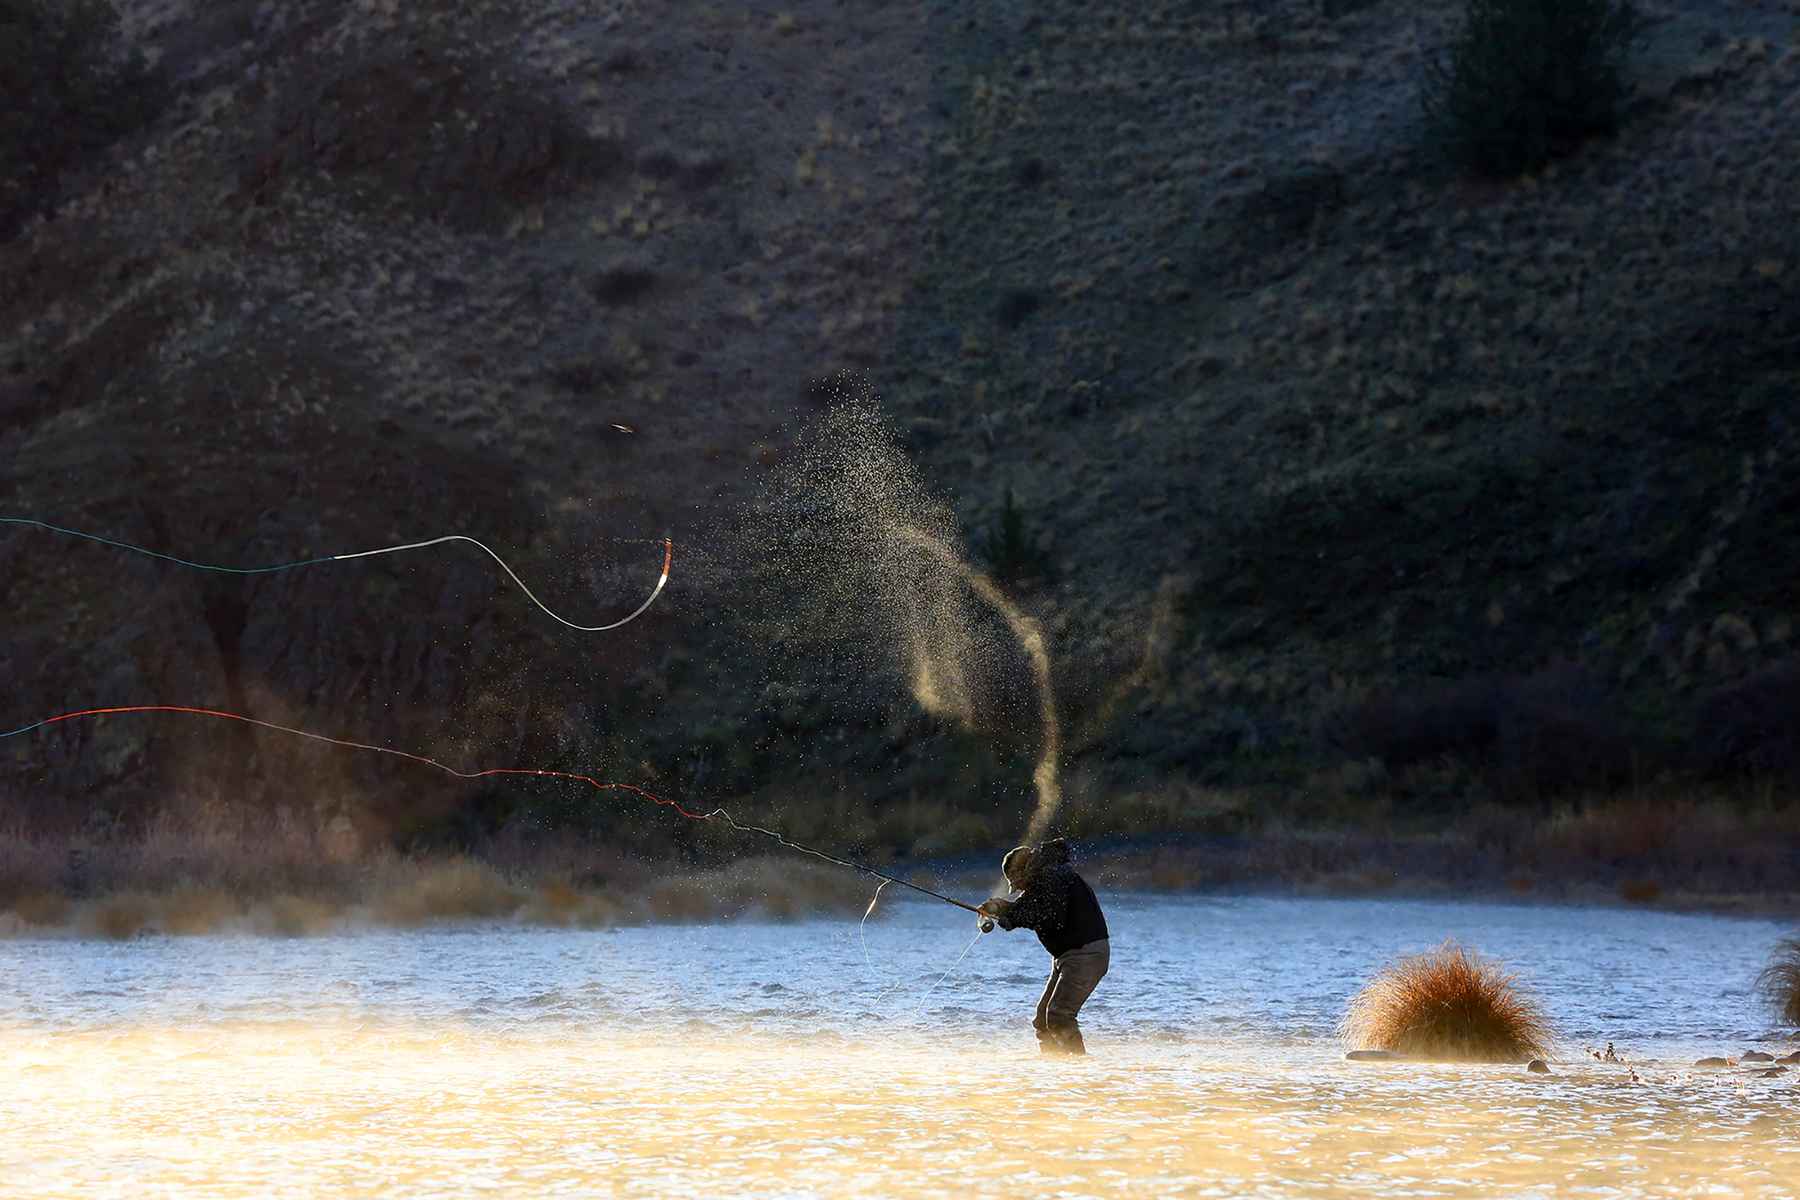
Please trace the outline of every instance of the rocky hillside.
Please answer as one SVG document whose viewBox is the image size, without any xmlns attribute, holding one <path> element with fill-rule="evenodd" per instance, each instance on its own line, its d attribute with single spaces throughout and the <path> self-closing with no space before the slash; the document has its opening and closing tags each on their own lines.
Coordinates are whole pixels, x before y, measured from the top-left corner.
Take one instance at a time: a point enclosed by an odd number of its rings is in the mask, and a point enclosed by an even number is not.
<svg viewBox="0 0 1800 1200">
<path fill-rule="evenodd" d="M 0 536 L 6 728 L 88 704 L 204 703 L 473 765 L 563 766 L 774 813 L 794 828 L 896 849 L 1006 838 L 1022 819 L 1039 732 L 1030 705 L 964 725 L 923 711 L 897 635 L 831 620 L 857 604 L 774 552 L 829 406 L 850 391 L 874 395 L 927 490 L 952 506 L 978 563 L 1010 490 L 1032 563 L 1003 582 L 1048 631 L 1074 803 L 1094 807 L 1120 787 L 1269 783 L 1298 804 L 1317 789 L 1402 788 L 1445 753 L 1524 768 L 1530 792 L 1740 761 L 1777 768 L 1794 741 L 1793 622 L 1800 605 L 1800 138 L 1800 5 L 1708 0 L 1655 4 L 1626 131 L 1516 183 L 1461 180 L 1422 152 L 1420 70 L 1454 27 L 1454 3 L 722 4 L 484 0 L 457 6 L 127 0 L 125 31 L 173 94 L 155 121 L 62 173 L 53 205 L 0 248 L 0 509 L 209 562 L 256 566 L 461 531 L 492 543 L 552 606 L 588 623 L 629 612 L 654 580 L 665 533 L 678 548 L 668 595 L 616 634 L 573 635 L 544 620 L 477 554 L 448 549 L 234 580 L 16 527 Z M 322 824 L 347 817 L 367 839 L 474 838 L 514 823 L 577 820 L 628 843 L 686 837 L 662 814 L 521 788 L 461 786 L 400 763 L 177 718 L 80 722 L 0 743 L 0 798 L 31 827 L 101 830 L 157 812 L 285 811 Z"/>
</svg>

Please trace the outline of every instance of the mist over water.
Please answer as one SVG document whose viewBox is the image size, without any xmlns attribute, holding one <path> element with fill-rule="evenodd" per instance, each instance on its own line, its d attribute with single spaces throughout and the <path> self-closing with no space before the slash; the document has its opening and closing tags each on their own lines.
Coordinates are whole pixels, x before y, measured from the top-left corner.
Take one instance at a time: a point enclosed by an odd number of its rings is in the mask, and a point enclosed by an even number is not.
<svg viewBox="0 0 1800 1200">
<path fill-rule="evenodd" d="M 1040 1060 L 1027 1022 L 1047 961 L 1028 935 L 988 935 L 935 991 L 933 984 L 973 933 L 966 915 L 888 892 L 863 954 L 854 919 L 630 928 L 606 933 L 481 926 L 284 940 L 237 937 L 0 940 L 0 1192 L 132 1196 L 165 1190 L 225 1196 L 442 1193 L 871 1196 L 1443 1193 L 1508 1194 L 1575 1189 L 1602 1197 L 1790 1194 L 1800 1166 L 1791 1118 L 1796 1076 L 1692 1068 L 1700 1055 L 1786 1050 L 1748 986 L 1783 930 L 1778 923 L 1614 910 L 1382 901 L 1216 900 L 1106 894 L 1115 966 L 1084 1013 L 1091 1058 Z M 1543 998 L 1562 1034 L 1553 1076 L 1529 1076 L 1518 1066 L 1346 1062 L 1331 1030 L 1353 991 L 1384 963 L 1449 936 L 1501 959 Z M 1587 1057 L 1610 1040 L 1629 1066 Z"/>
</svg>

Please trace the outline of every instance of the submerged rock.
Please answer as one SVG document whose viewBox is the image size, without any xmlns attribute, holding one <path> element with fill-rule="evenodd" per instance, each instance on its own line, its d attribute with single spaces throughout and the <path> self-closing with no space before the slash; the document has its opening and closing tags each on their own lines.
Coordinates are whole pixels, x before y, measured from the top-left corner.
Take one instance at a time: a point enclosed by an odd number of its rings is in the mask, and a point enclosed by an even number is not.
<svg viewBox="0 0 1800 1200">
<path fill-rule="evenodd" d="M 1773 1066 L 1755 1073 L 1763 1078 L 1777 1077 L 1785 1074 L 1785 1068 L 1781 1066 Z"/>
<path fill-rule="evenodd" d="M 1712 1056 L 1696 1060 L 1693 1066 L 1710 1068 L 1719 1067 L 1727 1067 L 1733 1064 L 1727 1058 Z"/>
<path fill-rule="evenodd" d="M 1396 1060 L 1400 1056 L 1389 1050 L 1372 1049 L 1374 1050 L 1357 1050 L 1348 1052 L 1345 1057 L 1351 1061 L 1385 1061 Z"/>
<path fill-rule="evenodd" d="M 1750 1051 L 1740 1055 L 1740 1061 L 1744 1063 L 1765 1063 L 1774 1061 L 1774 1056 L 1763 1051 Z"/>
<path fill-rule="evenodd" d="M 1542 1074 L 1547 1074 L 1551 1073 L 1549 1066 L 1543 1059 L 1533 1059 L 1527 1065 L 1527 1070 L 1529 1073 Z"/>
<path fill-rule="evenodd" d="M 1800 1063 L 1800 1050 L 1796 1050 L 1781 1058 L 1777 1061 L 1784 1063 Z"/>
</svg>

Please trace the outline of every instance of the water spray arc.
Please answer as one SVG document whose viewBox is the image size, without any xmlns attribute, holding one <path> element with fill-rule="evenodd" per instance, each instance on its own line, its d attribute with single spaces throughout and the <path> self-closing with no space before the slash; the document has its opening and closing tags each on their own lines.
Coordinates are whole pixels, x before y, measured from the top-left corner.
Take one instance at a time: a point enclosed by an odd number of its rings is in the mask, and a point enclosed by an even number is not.
<svg viewBox="0 0 1800 1200">
<path fill-rule="evenodd" d="M 908 524 L 893 524 L 892 531 L 900 540 L 921 550 L 953 570 L 976 595 L 999 615 L 1026 654 L 1038 693 L 1042 745 L 1033 778 L 1038 800 L 1024 840 L 1029 843 L 1041 840 L 1062 801 L 1058 766 L 1061 755 L 1061 729 L 1053 686 L 1047 642 L 1041 626 L 1007 597 L 990 576 L 973 568 L 940 539 Z"/>
<path fill-rule="evenodd" d="M 1026 840 L 1041 839 L 1060 808 L 1062 737 L 1048 639 L 1040 623 L 1006 595 L 994 579 L 967 560 L 956 515 L 929 487 L 868 389 L 839 387 L 838 402 L 806 437 L 769 498 L 767 523 L 760 527 L 765 542 L 783 551 L 774 573 L 785 587 L 805 588 L 809 607 L 826 610 L 826 620 L 790 624 L 791 636 L 862 653 L 873 667 L 875 645 L 895 656 L 915 700 L 929 713 L 950 716 L 974 730 L 985 715 L 977 711 L 1000 675 L 993 671 L 1002 642 L 1016 644 L 1035 693 L 1041 747 L 1032 774 L 1036 800 Z M 992 637 L 993 625 L 1004 626 L 1005 636 Z"/>
<path fill-rule="evenodd" d="M 654 604 L 667 584 L 672 564 L 672 539 L 662 538 L 664 555 L 661 573 L 649 596 L 633 611 L 621 619 L 608 623 L 585 625 L 566 619 L 544 604 L 504 559 L 484 543 L 467 535 L 455 534 L 362 551 L 321 556 L 265 566 L 237 567 L 198 562 L 87 532 L 76 530 L 29 518 L 0 517 L 0 525 L 24 526 L 90 541 L 199 570 L 244 576 L 273 573 L 309 566 L 393 554 L 455 542 L 471 544 L 490 557 L 536 607 L 553 620 L 576 632 L 605 632 L 615 630 L 638 618 Z"/>
</svg>

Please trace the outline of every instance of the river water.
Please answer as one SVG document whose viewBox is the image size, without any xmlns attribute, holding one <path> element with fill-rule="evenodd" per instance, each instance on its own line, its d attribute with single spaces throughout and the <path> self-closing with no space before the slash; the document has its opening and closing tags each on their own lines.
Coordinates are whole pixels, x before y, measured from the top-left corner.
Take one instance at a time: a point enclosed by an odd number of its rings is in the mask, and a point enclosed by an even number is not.
<svg viewBox="0 0 1800 1200">
<path fill-rule="evenodd" d="M 230 935 L 107 942 L 62 937 L 0 939 L 0 1193 L 24 1195 L 593 1195 L 744 1196 L 1477 1195 L 1793 1195 L 1800 1191 L 1800 1068 L 1767 1079 L 1747 1068 L 1695 1069 L 1698 1056 L 1790 1051 L 1751 988 L 1784 928 L 1774 922 L 1628 910 L 1387 901 L 1107 896 L 1114 967 L 1084 1014 L 1089 1058 L 1041 1060 L 1027 1022 L 1048 961 L 1030 934 L 975 936 L 967 915 L 929 901 L 889 900 L 861 937 L 854 919 L 641 927 L 595 932 L 476 926 L 282 940 Z M 1560 1035 L 1553 1075 L 1535 1077 L 1514 1066 L 1347 1062 L 1333 1029 L 1352 993 L 1385 963 L 1452 938 L 1503 962 L 1545 1003 Z M 1625 1064 L 1591 1058 L 1610 1041 Z"/>
</svg>

